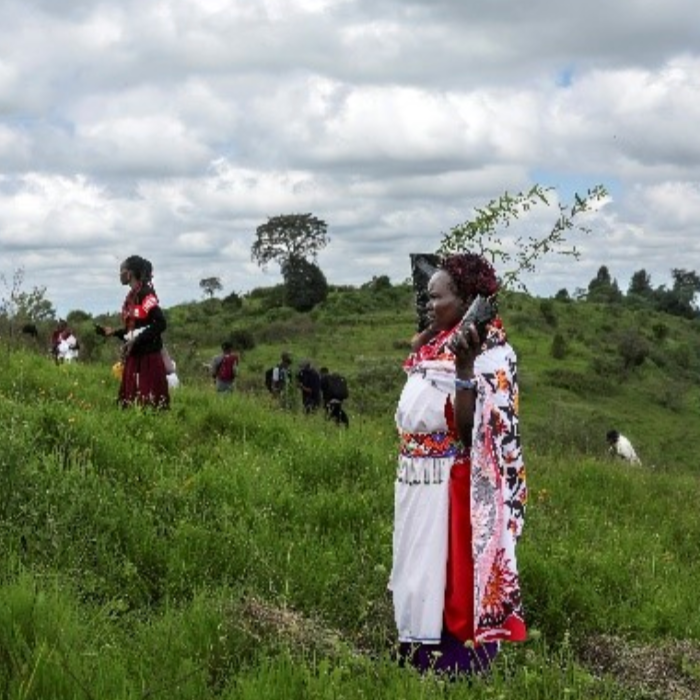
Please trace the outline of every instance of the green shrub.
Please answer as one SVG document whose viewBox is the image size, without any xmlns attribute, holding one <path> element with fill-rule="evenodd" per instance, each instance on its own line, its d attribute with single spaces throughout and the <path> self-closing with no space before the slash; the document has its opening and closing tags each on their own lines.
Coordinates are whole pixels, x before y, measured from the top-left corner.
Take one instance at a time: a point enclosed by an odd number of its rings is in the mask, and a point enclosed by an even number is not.
<svg viewBox="0 0 700 700">
<path fill-rule="evenodd" d="M 314 332 L 316 324 L 308 315 L 299 315 L 290 310 L 279 309 L 275 312 L 268 311 L 266 315 L 267 324 L 255 330 L 255 336 L 260 343 L 288 344 L 294 340 L 308 336 Z"/>
<path fill-rule="evenodd" d="M 282 263 L 282 272 L 285 282 L 285 303 L 299 312 L 308 312 L 327 298 L 328 294 L 328 284 L 324 274 L 318 265 L 298 256 L 292 255 Z"/>
<path fill-rule="evenodd" d="M 237 310 L 241 309 L 243 306 L 243 300 L 236 292 L 232 292 L 222 299 L 222 306 L 230 309 Z"/>
<path fill-rule="evenodd" d="M 652 324 L 651 328 L 653 336 L 657 341 L 663 341 L 669 336 L 670 330 L 667 324 L 662 322 L 656 322 Z"/>
<path fill-rule="evenodd" d="M 553 337 L 550 351 L 552 358 L 561 360 L 565 358 L 568 352 L 568 344 L 564 336 L 560 333 L 555 333 L 554 337 Z"/>
<path fill-rule="evenodd" d="M 229 341 L 235 349 L 244 351 L 254 349 L 256 345 L 254 336 L 251 331 L 243 329 L 238 329 L 231 332 L 228 337 Z"/>
<path fill-rule="evenodd" d="M 611 381 L 611 377 L 616 377 L 618 381 L 624 377 L 623 372 L 623 367 L 621 358 L 601 353 L 593 357 L 590 361 L 590 371 L 600 379 L 606 381 L 606 389 L 612 386 L 616 383 Z"/>
<path fill-rule="evenodd" d="M 624 369 L 629 370 L 642 365 L 650 353 L 650 347 L 648 342 L 642 334 L 632 329 L 629 329 L 620 333 L 617 340 L 617 346 L 619 354 L 622 359 Z"/>
<path fill-rule="evenodd" d="M 562 388 L 580 395 L 595 395 L 600 393 L 601 389 L 601 383 L 598 377 L 587 372 L 582 372 L 565 368 L 554 368 L 546 371 L 546 375 L 547 379 L 553 386 Z M 605 391 L 608 392 L 607 386 Z"/>
<path fill-rule="evenodd" d="M 680 370 L 686 371 L 696 367 L 698 358 L 696 349 L 691 344 L 686 342 L 677 344 L 672 347 L 667 349 L 667 353 L 670 365 L 674 366 Z"/>
<path fill-rule="evenodd" d="M 557 327 L 557 316 L 554 302 L 550 299 L 541 299 L 539 306 L 541 315 L 549 326 L 553 327 Z"/>
</svg>

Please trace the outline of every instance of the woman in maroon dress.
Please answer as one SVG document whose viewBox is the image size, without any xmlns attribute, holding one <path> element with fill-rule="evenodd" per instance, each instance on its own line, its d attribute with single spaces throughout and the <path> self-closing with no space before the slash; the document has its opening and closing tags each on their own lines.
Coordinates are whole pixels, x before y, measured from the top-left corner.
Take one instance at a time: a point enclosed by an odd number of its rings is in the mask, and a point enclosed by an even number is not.
<svg viewBox="0 0 700 700">
<path fill-rule="evenodd" d="M 120 406 L 138 405 L 164 409 L 169 407 L 169 392 L 165 366 L 162 356 L 162 336 L 167 324 L 152 283 L 152 264 L 141 256 L 130 256 L 120 266 L 120 282 L 129 287 L 122 309 L 123 327 L 117 330 L 106 326 L 103 330 L 105 335 L 119 338 L 123 343 L 121 352 L 124 365 L 118 399 Z"/>
</svg>

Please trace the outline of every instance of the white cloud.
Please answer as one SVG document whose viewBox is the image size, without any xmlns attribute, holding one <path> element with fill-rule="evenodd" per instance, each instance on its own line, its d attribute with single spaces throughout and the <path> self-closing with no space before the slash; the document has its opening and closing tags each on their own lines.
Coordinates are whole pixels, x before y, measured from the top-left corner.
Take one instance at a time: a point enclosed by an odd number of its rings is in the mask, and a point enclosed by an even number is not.
<svg viewBox="0 0 700 700">
<path fill-rule="evenodd" d="M 603 263 L 624 289 L 633 271 L 646 268 L 657 285 L 668 281 L 672 267 L 698 269 L 700 240 L 694 232 L 700 206 L 700 141 L 694 136 L 700 114 L 700 6 L 695 0 L 670 0 L 660 9 L 644 0 L 564 5 L 554 1 L 478 3 L 473 0 L 271 0 L 256 3 L 218 0 L 104 0 L 9 0 L 0 7 L 0 273 L 24 266 L 27 284 L 43 284 L 63 315 L 72 308 L 117 309 L 122 295 L 116 272 L 120 260 L 133 252 L 149 256 L 156 266 L 158 290 L 166 305 L 201 296 L 199 278 L 221 276 L 226 291 L 242 291 L 279 281 L 278 270 L 261 271 L 249 258 L 256 227 L 272 215 L 310 211 L 328 222 L 331 242 L 318 258 L 330 282 L 361 283 L 383 273 L 398 281 L 408 277 L 408 253 L 436 248 L 443 234 L 503 191 L 526 190 L 536 181 L 557 186 L 565 200 L 572 192 L 601 182 L 611 189 L 611 201 L 591 220 L 593 232 L 580 240 L 581 262 L 551 258 L 531 281 L 534 292 L 586 286 Z M 537 213 L 530 224 L 546 231 L 547 215 Z"/>
</svg>

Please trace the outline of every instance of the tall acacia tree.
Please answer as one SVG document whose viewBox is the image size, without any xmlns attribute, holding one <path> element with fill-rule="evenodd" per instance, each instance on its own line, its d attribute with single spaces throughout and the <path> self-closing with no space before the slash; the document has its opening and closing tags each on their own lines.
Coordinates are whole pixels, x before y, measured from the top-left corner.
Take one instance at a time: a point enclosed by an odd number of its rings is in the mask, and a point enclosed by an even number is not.
<svg viewBox="0 0 700 700">
<path fill-rule="evenodd" d="M 202 278 L 199 283 L 200 288 L 203 290 L 204 294 L 210 298 L 213 298 L 215 293 L 221 291 L 223 288 L 220 278 L 216 277 Z"/>
<path fill-rule="evenodd" d="M 326 222 L 311 214 L 301 214 L 281 215 L 269 218 L 267 222 L 259 226 L 256 231 L 256 238 L 251 250 L 251 258 L 263 269 L 272 261 L 277 262 L 281 267 L 291 259 L 315 259 L 318 252 L 324 248 L 330 240 L 327 234 L 328 227 Z"/>
</svg>

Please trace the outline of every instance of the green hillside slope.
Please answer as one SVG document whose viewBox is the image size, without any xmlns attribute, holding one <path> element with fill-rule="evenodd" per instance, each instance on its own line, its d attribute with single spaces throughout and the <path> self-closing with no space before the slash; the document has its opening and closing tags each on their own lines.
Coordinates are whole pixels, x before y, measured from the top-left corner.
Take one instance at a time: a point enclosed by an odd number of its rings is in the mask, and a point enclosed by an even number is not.
<svg viewBox="0 0 700 700">
<path fill-rule="evenodd" d="M 521 294 L 508 294 L 501 300 L 501 312 L 520 361 L 523 433 L 526 442 L 535 448 L 575 455 L 601 455 L 606 451 L 605 432 L 614 427 L 630 438 L 648 467 L 699 471 L 700 431 L 692 427 L 700 425 L 700 323 L 640 308 L 532 298 Z M 308 357 L 318 367 L 325 365 L 345 373 L 351 382 L 351 398 L 347 407 L 362 416 L 390 417 L 404 377 L 401 368 L 415 324 L 412 291 L 401 285 L 375 292 L 370 289 L 337 289 L 325 304 L 309 314 L 299 314 L 290 309 L 276 308 L 265 311 L 257 300 L 246 300 L 243 308 L 229 313 L 217 300 L 171 309 L 170 342 L 185 362 L 184 371 L 190 381 L 206 381 L 201 367 L 217 350 L 222 339 L 236 333 L 250 333 L 256 347 L 243 351 L 241 390 L 260 391 L 265 368 L 277 361 L 282 350 L 290 350 L 297 361 Z"/>
<path fill-rule="evenodd" d="M 0 347 L 0 693 L 13 698 L 346 698 L 515 698 L 519 700 L 692 698 L 700 696 L 700 617 L 695 613 L 700 525 L 694 506 L 698 494 L 698 329 L 692 322 L 628 309 L 552 302 L 517 295 L 502 301 L 503 316 L 521 360 L 523 434 L 530 492 L 525 530 L 519 549 L 530 641 L 504 649 L 493 675 L 482 682 L 448 684 L 419 678 L 391 661 L 395 633 L 386 585 L 390 566 L 396 441 L 392 415 L 402 381 L 401 363 L 414 325 L 410 290 L 396 286 L 379 294 L 361 290 L 336 291 L 325 307 L 306 315 L 254 305 L 229 312 L 218 304 L 195 304 L 169 309 L 168 342 L 180 366 L 182 386 L 174 392 L 172 410 L 161 415 L 115 408 L 114 345 L 87 342 L 83 362 L 57 367 L 40 351 L 5 342 Z M 284 349 L 342 371 L 350 380 L 351 430 L 339 430 L 319 416 L 281 410 L 262 387 L 262 372 Z M 203 367 L 226 337 L 248 333 L 255 346 L 243 351 L 241 382 L 233 396 L 217 396 Z M 606 458 L 604 433 L 612 424 L 633 439 L 645 465 L 634 469 Z"/>
</svg>

